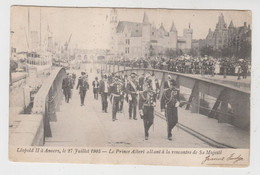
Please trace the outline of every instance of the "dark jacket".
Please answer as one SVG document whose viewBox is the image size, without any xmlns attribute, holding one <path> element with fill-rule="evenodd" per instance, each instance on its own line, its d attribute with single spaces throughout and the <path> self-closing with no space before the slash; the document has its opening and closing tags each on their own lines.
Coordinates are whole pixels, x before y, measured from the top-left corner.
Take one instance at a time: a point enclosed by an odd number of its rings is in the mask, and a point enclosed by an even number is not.
<svg viewBox="0 0 260 175">
<path fill-rule="evenodd" d="M 80 88 L 80 91 L 87 91 L 89 88 L 89 84 L 85 78 L 81 77 L 79 77 L 77 87 L 77 89 Z"/>
</svg>

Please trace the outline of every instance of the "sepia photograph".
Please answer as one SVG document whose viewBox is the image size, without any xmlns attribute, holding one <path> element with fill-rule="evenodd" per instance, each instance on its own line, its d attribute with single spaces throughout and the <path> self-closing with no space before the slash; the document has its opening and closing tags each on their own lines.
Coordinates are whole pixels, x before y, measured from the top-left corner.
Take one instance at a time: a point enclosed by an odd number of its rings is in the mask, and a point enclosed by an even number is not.
<svg viewBox="0 0 260 175">
<path fill-rule="evenodd" d="M 251 119 L 250 118 L 252 30 L 252 14 L 250 10 L 212 10 L 141 8 L 108 8 L 25 6 L 14 5 L 10 7 L 10 63 L 9 86 L 9 160 L 17 162 L 49 162 L 103 164 L 194 166 L 244 167 L 249 165 Z"/>
</svg>

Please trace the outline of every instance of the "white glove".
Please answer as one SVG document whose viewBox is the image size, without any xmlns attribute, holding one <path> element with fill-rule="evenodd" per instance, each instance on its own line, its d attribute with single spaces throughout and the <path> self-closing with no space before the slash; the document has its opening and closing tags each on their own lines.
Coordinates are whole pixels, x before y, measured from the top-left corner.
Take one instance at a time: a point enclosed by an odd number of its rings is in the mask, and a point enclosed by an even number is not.
<svg viewBox="0 0 260 175">
<path fill-rule="evenodd" d="M 180 103 L 178 100 L 175 104 L 175 107 L 179 107 Z"/>
<path fill-rule="evenodd" d="M 139 113 L 142 117 L 144 115 L 143 112 L 143 110 L 139 110 Z"/>
</svg>

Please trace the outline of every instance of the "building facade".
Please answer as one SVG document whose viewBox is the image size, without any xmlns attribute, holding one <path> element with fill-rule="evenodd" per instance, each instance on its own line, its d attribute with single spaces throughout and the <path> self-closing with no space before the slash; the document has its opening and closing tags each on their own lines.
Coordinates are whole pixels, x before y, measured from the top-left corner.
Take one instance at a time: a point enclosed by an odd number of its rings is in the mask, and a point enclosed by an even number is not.
<svg viewBox="0 0 260 175">
<path fill-rule="evenodd" d="M 131 59 L 146 57 L 157 55 L 163 55 L 167 49 L 171 49 L 175 50 L 179 49 L 185 52 L 191 49 L 192 39 L 193 30 L 189 27 L 183 31 L 183 36 L 179 36 L 173 21 L 169 32 L 164 27 L 162 22 L 159 28 L 157 28 L 151 24 L 146 13 L 144 13 L 143 20 L 141 23 L 136 22 L 122 21 L 118 21 L 117 10 L 112 8 L 110 16 L 110 31 L 111 36 L 110 43 L 110 55 L 118 57 L 125 57 Z"/>
<path fill-rule="evenodd" d="M 229 47 L 233 50 L 239 50 L 240 45 L 242 42 L 246 42 L 251 43 L 251 30 L 250 25 L 247 25 L 245 21 L 244 26 L 236 27 L 235 28 L 232 19 L 228 27 L 224 19 L 224 14 L 223 16 L 222 12 L 218 19 L 215 30 L 213 32 L 210 28 L 208 34 L 205 40 L 206 42 L 206 46 L 210 46 L 215 50 L 221 49 Z"/>
</svg>

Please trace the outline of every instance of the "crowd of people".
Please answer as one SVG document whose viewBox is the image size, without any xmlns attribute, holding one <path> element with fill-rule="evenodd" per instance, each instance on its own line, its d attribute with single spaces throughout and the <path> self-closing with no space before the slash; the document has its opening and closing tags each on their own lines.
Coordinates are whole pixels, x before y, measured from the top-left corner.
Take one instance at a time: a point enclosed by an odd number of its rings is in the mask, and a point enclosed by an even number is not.
<svg viewBox="0 0 260 175">
<path fill-rule="evenodd" d="M 134 59 L 126 59 L 110 60 L 107 64 L 112 64 L 130 67 L 135 68 L 150 68 L 157 69 L 166 70 L 174 72 L 194 74 L 209 75 L 226 75 L 241 76 L 245 78 L 251 73 L 250 66 L 251 63 L 247 60 L 243 59 L 231 58 L 214 58 L 210 56 L 198 57 L 194 57 L 187 55 L 183 55 L 175 58 L 155 57 L 151 57 Z"/>
<path fill-rule="evenodd" d="M 108 113 L 108 103 L 110 100 L 112 111 L 112 120 L 114 123 L 117 119 L 117 113 L 122 113 L 123 109 L 124 103 L 128 103 L 128 109 L 129 119 L 137 120 L 138 112 L 142 120 L 143 118 L 145 140 L 149 140 L 149 128 L 153 125 L 154 117 L 154 109 L 156 105 L 156 101 L 159 99 L 160 89 L 158 80 L 153 73 L 147 72 L 139 77 L 134 71 L 129 75 L 121 73 L 114 74 L 112 73 L 106 73 L 102 72 L 101 79 L 100 81 L 96 76 L 92 83 L 93 90 L 94 100 L 99 100 L 98 96 L 101 95 L 101 107 L 102 113 Z M 164 86 L 165 90 L 160 101 L 161 109 L 165 116 L 167 120 L 167 135 L 169 140 L 172 140 L 172 130 L 177 123 L 178 119 L 177 107 L 179 107 L 179 91 L 177 87 L 174 79 L 169 76 L 169 79 L 164 82 Z M 85 72 L 81 72 L 81 76 L 78 77 L 78 81 L 76 89 L 79 89 L 81 106 L 85 106 L 84 101 L 86 93 L 89 89 L 88 76 Z M 62 87 L 65 98 L 65 102 L 69 103 L 69 99 L 71 98 L 71 91 L 75 83 L 76 76 L 73 76 L 73 74 L 67 74 L 67 77 L 63 78 Z"/>
</svg>

